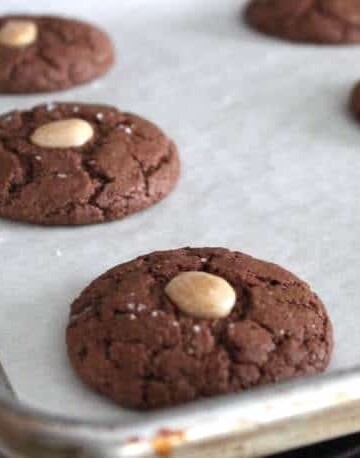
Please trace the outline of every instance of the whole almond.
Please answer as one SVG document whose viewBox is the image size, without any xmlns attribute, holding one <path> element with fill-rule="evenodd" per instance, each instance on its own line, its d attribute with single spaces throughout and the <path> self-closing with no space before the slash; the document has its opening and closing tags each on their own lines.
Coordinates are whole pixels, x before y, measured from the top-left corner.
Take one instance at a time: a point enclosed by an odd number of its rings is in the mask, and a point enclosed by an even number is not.
<svg viewBox="0 0 360 458">
<path fill-rule="evenodd" d="M 82 146 L 92 138 L 94 133 L 93 128 L 88 122 L 78 118 L 72 118 L 70 119 L 55 121 L 42 125 L 34 131 L 31 137 L 32 143 L 38 146 L 46 148 L 65 148 L 78 147 Z"/>
<path fill-rule="evenodd" d="M 0 30 L 0 44 L 10 47 L 22 47 L 27 46 L 35 42 L 38 33 L 37 26 L 33 21 L 25 20 L 8 20 L 3 26 Z"/>
<path fill-rule="evenodd" d="M 177 305 L 180 310 L 192 316 L 199 318 L 214 319 L 223 318 L 229 315 L 236 302 L 236 293 L 232 286 L 223 278 L 206 272 L 191 271 L 179 274 L 170 281 L 165 288 L 165 292 L 172 302 Z"/>
</svg>

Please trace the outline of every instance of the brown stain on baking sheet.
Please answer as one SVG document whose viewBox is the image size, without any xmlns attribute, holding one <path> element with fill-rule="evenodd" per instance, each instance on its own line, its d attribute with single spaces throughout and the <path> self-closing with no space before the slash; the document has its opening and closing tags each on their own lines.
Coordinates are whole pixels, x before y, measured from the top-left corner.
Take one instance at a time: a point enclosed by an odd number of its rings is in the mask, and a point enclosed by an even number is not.
<svg viewBox="0 0 360 458">
<path fill-rule="evenodd" d="M 160 430 L 152 441 L 152 446 L 156 454 L 160 458 L 169 458 L 174 448 L 185 442 L 186 438 L 185 432 L 180 430 L 172 430 L 164 429 Z"/>
</svg>

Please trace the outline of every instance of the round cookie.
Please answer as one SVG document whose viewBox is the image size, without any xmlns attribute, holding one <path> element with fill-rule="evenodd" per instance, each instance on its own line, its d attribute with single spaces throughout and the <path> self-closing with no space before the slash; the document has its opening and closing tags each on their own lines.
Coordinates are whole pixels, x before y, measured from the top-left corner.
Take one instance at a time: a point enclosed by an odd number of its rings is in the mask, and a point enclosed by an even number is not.
<svg viewBox="0 0 360 458">
<path fill-rule="evenodd" d="M 47 225 L 66 225 L 95 223 L 119 219 L 153 204 L 165 197 L 175 187 L 179 174 L 179 160 L 175 144 L 155 125 L 135 115 L 121 112 L 109 106 L 62 103 L 38 106 L 28 111 L 15 111 L 0 117 L 0 216 L 15 220 Z"/>
<path fill-rule="evenodd" d="M 312 292 L 307 284 L 277 265 L 258 260 L 244 254 L 220 248 L 184 249 L 154 253 L 115 267 L 91 283 L 72 305 L 67 334 L 68 355 L 75 370 L 86 384 L 123 406 L 139 409 L 149 409 L 179 404 L 200 398 L 241 391 L 251 387 L 323 371 L 328 365 L 333 348 L 332 326 L 321 300 Z M 205 300 L 208 300 L 210 314 L 203 314 Z"/>
<path fill-rule="evenodd" d="M 251 0 L 245 11 L 246 21 L 261 32 L 291 41 L 335 44 L 356 43 L 360 42 L 360 0 Z"/>
<path fill-rule="evenodd" d="M 114 54 L 112 45 L 108 37 L 105 33 L 94 26 L 77 20 L 46 16 L 2 16 L 0 20 L 0 93 L 33 93 L 62 90 L 94 79 L 107 72 L 114 62 Z"/>
</svg>

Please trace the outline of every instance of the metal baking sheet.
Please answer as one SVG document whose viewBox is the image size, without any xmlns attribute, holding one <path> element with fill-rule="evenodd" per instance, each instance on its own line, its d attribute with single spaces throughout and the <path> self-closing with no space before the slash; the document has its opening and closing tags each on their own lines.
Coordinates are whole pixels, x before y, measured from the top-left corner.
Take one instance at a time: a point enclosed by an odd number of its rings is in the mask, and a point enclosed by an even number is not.
<svg viewBox="0 0 360 458">
<path fill-rule="evenodd" d="M 114 265 L 144 253 L 183 246 L 227 246 L 282 265 L 308 281 L 325 302 L 335 326 L 336 347 L 329 374 L 355 367 L 360 359 L 358 336 L 360 284 L 358 277 L 360 266 L 360 225 L 359 177 L 360 125 L 349 116 L 347 106 L 349 91 L 360 76 L 360 69 L 356 65 L 360 51 L 356 46 L 333 47 L 290 44 L 256 34 L 242 23 L 240 13 L 245 2 L 240 0 L 121 0 L 84 0 L 59 2 L 44 0 L 9 0 L 1 6 L 1 13 L 26 12 L 70 15 L 95 22 L 106 29 L 113 38 L 118 54 L 116 67 L 102 80 L 62 93 L 37 96 L 1 96 L 1 110 L 21 109 L 49 101 L 76 101 L 116 104 L 119 108 L 137 113 L 158 123 L 178 143 L 182 161 L 182 177 L 176 191 L 159 205 L 119 222 L 75 228 L 47 228 L 0 221 L 0 356 L 22 403 L 49 413 L 65 415 L 84 420 L 114 421 L 130 435 L 140 434 L 138 424 L 146 420 L 148 426 L 157 414 L 134 413 L 120 409 L 85 388 L 72 372 L 66 357 L 64 336 L 70 303 L 92 279 Z M 182 409 L 200 421 L 206 413 L 200 403 Z M 221 405 L 214 400 L 213 415 L 221 415 Z M 242 400 L 240 394 L 228 408 Z"/>
</svg>

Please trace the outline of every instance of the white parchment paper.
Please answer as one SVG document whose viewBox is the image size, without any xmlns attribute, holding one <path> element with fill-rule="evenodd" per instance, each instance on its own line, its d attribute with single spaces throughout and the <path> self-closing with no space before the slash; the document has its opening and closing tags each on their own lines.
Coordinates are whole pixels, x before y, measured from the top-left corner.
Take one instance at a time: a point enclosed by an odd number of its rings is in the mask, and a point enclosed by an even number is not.
<svg viewBox="0 0 360 458">
<path fill-rule="evenodd" d="M 44 228 L 0 220 L 0 357 L 22 401 L 48 411 L 86 418 L 117 419 L 124 424 L 142 418 L 142 414 L 125 412 L 85 388 L 72 372 L 65 353 L 65 331 L 70 303 L 92 279 L 114 265 L 146 252 L 183 246 L 224 246 L 277 262 L 310 282 L 327 306 L 335 325 L 336 347 L 331 370 L 354 366 L 360 359 L 359 331 L 360 315 L 360 202 L 360 126 L 348 114 L 346 106 L 350 89 L 360 76 L 360 47 L 320 47 L 289 44 L 259 35 L 247 28 L 240 20 L 242 0 L 79 0 L 47 1 L 8 0 L 1 8 L 2 12 L 48 12 L 75 16 L 96 22 L 111 34 L 118 51 L 117 65 L 108 76 L 92 84 L 62 93 L 38 96 L 1 96 L 1 111 L 29 107 L 41 102 L 55 100 L 111 103 L 144 116 L 158 123 L 178 143 L 182 161 L 182 178 L 175 192 L 161 204 L 125 220 L 109 224 L 76 228 Z"/>
</svg>

